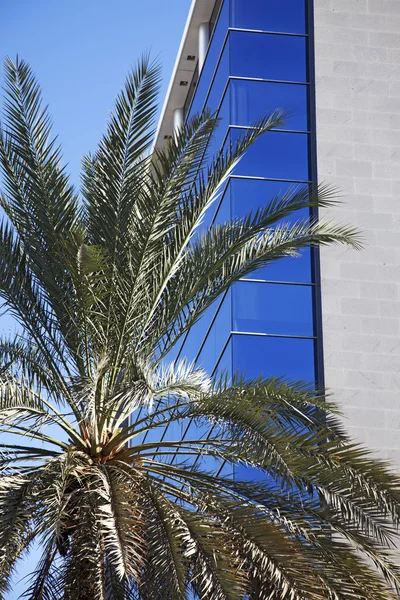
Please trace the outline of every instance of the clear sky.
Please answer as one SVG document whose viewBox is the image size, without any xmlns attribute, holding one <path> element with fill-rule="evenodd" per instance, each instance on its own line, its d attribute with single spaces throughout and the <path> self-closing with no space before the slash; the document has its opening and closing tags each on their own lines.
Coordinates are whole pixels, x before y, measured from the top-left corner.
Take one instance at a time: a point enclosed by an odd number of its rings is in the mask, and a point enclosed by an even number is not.
<svg viewBox="0 0 400 600">
<path fill-rule="evenodd" d="M 54 129 L 60 136 L 66 158 L 74 181 L 78 181 L 81 156 L 88 151 L 93 150 L 102 132 L 115 97 L 123 83 L 126 73 L 144 51 L 149 50 L 152 56 L 159 57 L 163 65 L 163 96 L 166 92 L 191 0 L 0 0 L 0 56 L 2 61 L 6 54 L 14 58 L 17 54 L 29 62 L 41 84 L 45 100 L 49 103 L 54 122 Z"/>
<path fill-rule="evenodd" d="M 54 132 L 58 133 L 73 181 L 78 184 L 81 157 L 87 152 L 93 150 L 104 128 L 115 97 L 122 85 L 127 72 L 144 51 L 150 51 L 151 55 L 159 58 L 163 66 L 162 102 L 166 91 L 190 5 L 190 0 L 0 0 L 0 56 L 2 61 L 7 54 L 13 59 L 17 54 L 29 62 L 41 84 L 45 100 L 49 104 L 54 123 Z M 0 333 L 12 327 L 10 319 L 2 317 L 0 321 Z M 7 598 L 15 600 L 24 587 L 20 583 Z M 31 568 L 37 555 L 30 556 Z"/>
</svg>

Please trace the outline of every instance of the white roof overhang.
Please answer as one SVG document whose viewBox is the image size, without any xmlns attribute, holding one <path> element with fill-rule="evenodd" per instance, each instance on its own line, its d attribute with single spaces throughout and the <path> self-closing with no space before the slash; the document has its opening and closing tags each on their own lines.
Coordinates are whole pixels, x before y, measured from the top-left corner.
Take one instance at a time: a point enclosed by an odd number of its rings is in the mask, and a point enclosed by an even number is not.
<svg viewBox="0 0 400 600">
<path fill-rule="evenodd" d="M 160 148 L 164 145 L 165 136 L 169 136 L 173 135 L 174 123 L 174 111 L 178 108 L 183 108 L 190 88 L 190 84 L 198 61 L 198 35 L 200 24 L 210 21 L 216 0 L 193 0 L 188 17 L 172 75 L 164 104 L 158 126 L 155 141 L 155 148 Z M 188 85 L 180 85 L 180 81 L 187 81 Z M 195 60 L 188 60 L 188 56 L 195 57 Z"/>
</svg>

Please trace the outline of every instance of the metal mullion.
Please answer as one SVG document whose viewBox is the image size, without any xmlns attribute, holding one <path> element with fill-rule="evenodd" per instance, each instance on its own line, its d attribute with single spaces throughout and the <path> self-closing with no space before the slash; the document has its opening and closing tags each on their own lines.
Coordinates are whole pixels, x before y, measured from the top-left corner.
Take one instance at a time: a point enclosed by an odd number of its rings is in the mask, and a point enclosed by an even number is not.
<svg viewBox="0 0 400 600">
<path fill-rule="evenodd" d="M 256 337 L 276 338 L 293 339 L 298 339 L 315 340 L 318 338 L 315 336 L 301 336 L 297 335 L 277 334 L 272 334 L 260 332 L 233 331 L 232 330 L 232 335 L 238 335 L 242 336 L 244 335 Z"/>
<path fill-rule="evenodd" d="M 308 135 L 312 132 L 309 130 L 291 130 L 287 129 L 273 128 L 268 132 L 288 133 L 293 134 L 297 134 Z M 257 130 L 257 128 L 251 125 L 230 125 L 230 129 L 249 130 Z"/>
<path fill-rule="evenodd" d="M 313 189 L 316 190 L 318 185 L 317 142 L 316 91 L 315 58 L 314 13 L 314 0 L 306 0 L 307 16 L 307 24 L 309 36 L 307 47 L 307 77 L 310 81 L 309 108 L 309 122 L 311 131 L 309 149 L 309 166 Z M 315 285 L 313 296 L 313 317 L 314 331 L 317 341 L 315 353 L 315 360 L 316 386 L 323 390 L 325 386 L 322 311 L 321 276 L 320 251 L 320 247 L 314 247 L 311 252 L 311 263 L 312 275 Z M 312 216 L 318 218 L 318 207 L 313 207 L 311 211 Z"/>
<path fill-rule="evenodd" d="M 202 348 L 210 330 L 211 326 L 213 323 L 215 319 L 216 314 L 218 313 L 222 303 L 227 293 L 227 291 L 225 291 L 223 297 L 220 301 L 216 309 L 216 313 L 215 313 L 203 339 L 202 342 L 201 348 Z M 187 338 L 190 332 L 190 328 L 185 335 L 185 337 L 178 354 L 176 358 L 177 360 L 180 356 L 184 347 Z M 204 313 L 203 315 L 199 318 L 204 318 Z M 197 360 L 198 355 L 199 353 L 196 356 L 195 360 Z"/>
<path fill-rule="evenodd" d="M 217 318 L 223 303 L 226 297 L 229 290 L 227 289 L 223 294 L 221 301 L 220 301 L 216 311 L 209 326 L 200 346 L 199 350 L 196 355 L 194 361 L 195 363 L 198 359 L 208 338 L 212 328 Z"/>
<path fill-rule="evenodd" d="M 312 287 L 316 285 L 315 284 L 314 282 L 308 282 L 310 283 L 305 282 L 279 281 L 275 280 L 259 279 L 245 278 L 241 278 L 239 281 L 247 283 L 263 283 L 275 285 L 283 285 Z"/>
<path fill-rule="evenodd" d="M 292 37 L 297 37 L 308 38 L 310 34 L 306 33 L 295 33 L 276 31 L 266 30 L 262 30 L 243 28 L 233 27 L 229 27 L 230 32 L 231 31 L 243 33 L 248 33 L 268 35 L 272 35 Z"/>
<path fill-rule="evenodd" d="M 223 347 L 217 360 L 211 375 L 212 378 L 214 376 L 220 362 L 224 353 L 230 342 L 232 338 L 233 331 L 231 329 L 231 331 Z"/>
<path fill-rule="evenodd" d="M 244 179 L 264 181 L 279 182 L 299 184 L 309 185 L 313 182 L 309 180 L 293 179 L 278 178 L 268 177 L 257 176 L 245 175 L 237 175 L 233 174 L 229 176 L 232 179 Z"/>
<path fill-rule="evenodd" d="M 211 25 L 213 22 L 213 27 L 211 31 L 210 39 L 210 41 L 213 35 L 220 16 L 221 11 L 225 0 L 220 0 L 216 0 L 216 2 L 210 18 L 209 24 Z M 228 10 L 228 14 L 229 16 L 229 12 Z M 228 22 L 229 24 L 229 20 L 228 18 Z"/>
<path fill-rule="evenodd" d="M 281 80 L 266 78 L 253 77 L 233 75 L 229 75 L 229 80 L 248 81 L 254 82 L 269 83 L 296 85 L 311 86 L 309 81 L 302 82 L 304 81 L 288 80 Z"/>
</svg>

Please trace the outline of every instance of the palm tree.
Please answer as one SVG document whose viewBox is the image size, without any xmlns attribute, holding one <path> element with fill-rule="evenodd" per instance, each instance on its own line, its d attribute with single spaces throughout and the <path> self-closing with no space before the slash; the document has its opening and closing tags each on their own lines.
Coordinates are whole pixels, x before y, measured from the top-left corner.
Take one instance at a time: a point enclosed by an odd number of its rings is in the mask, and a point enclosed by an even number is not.
<svg viewBox="0 0 400 600">
<path fill-rule="evenodd" d="M 32 600 L 134 600 L 344 599 L 386 600 L 400 585 L 400 572 L 388 551 L 400 513 L 400 483 L 385 464 L 369 457 L 366 451 L 349 441 L 330 401 L 303 384 L 276 379 L 248 381 L 223 375 L 212 378 L 191 363 L 167 360 L 172 347 L 230 285 L 254 269 L 296 252 L 305 245 L 336 242 L 359 246 L 357 233 L 348 227 L 327 222 L 286 220 L 299 208 L 332 204 L 329 188 L 292 190 L 245 218 L 198 232 L 202 221 L 241 155 L 261 134 L 282 124 L 282 113 L 276 112 L 259 122 L 233 146 L 214 157 L 207 156 L 207 145 L 218 123 L 212 114 L 196 117 L 161 151 L 151 154 L 160 68 L 145 57 L 127 79 L 96 153 L 83 159 L 82 201 L 68 180 L 35 77 L 24 61 L 5 61 L 6 92 L 0 155 L 5 190 L 1 200 L 6 217 L 0 228 L 0 293 L 6 307 L 19 323 L 18 335 L 1 340 L 0 400 L 1 462 L 0 493 L 0 592 L 4 598 L 20 559 L 38 542 L 41 553 L 25 595 Z M 161 436 L 166 424 L 191 421 L 209 432 L 194 439 L 171 439 Z M 240 481 L 232 472 L 239 463 L 259 473 L 257 480 Z"/>
</svg>

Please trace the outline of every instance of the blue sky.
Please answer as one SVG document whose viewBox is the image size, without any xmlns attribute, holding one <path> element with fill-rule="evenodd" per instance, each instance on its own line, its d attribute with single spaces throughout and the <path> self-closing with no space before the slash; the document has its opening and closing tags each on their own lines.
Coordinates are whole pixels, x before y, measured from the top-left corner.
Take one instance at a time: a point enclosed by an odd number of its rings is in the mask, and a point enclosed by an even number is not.
<svg viewBox="0 0 400 600">
<path fill-rule="evenodd" d="M 159 56 L 163 66 L 163 96 L 166 90 L 190 5 L 190 0 L 3 0 L 1 4 L 0 25 L 0 56 L 2 60 L 7 54 L 13 58 L 17 55 L 29 62 L 41 84 L 45 100 L 49 103 L 54 122 L 54 130 L 59 134 L 64 150 L 64 154 L 74 181 L 78 182 L 80 161 L 83 154 L 93 149 L 102 132 L 115 97 L 123 83 L 126 73 L 143 51 L 149 50 L 153 57 Z"/>
<path fill-rule="evenodd" d="M 64 157 L 73 181 L 78 184 L 81 157 L 87 152 L 93 150 L 103 130 L 116 95 L 123 84 L 126 73 L 144 51 L 150 51 L 151 55 L 159 58 L 163 66 L 163 84 L 161 94 L 162 102 L 166 91 L 190 5 L 189 0 L 2 0 L 0 12 L 0 56 L 2 61 L 7 54 L 12 58 L 18 55 L 30 63 L 41 85 L 45 101 L 49 104 L 54 123 L 54 132 L 58 134 L 64 150 Z M 38 554 L 32 554 L 16 579 L 34 567 L 34 561 Z M 13 327 L 11 319 L 3 316 L 0 320 L 1 334 Z M 8 600 L 16 600 L 25 586 L 16 583 L 14 589 L 8 596 Z"/>
</svg>

